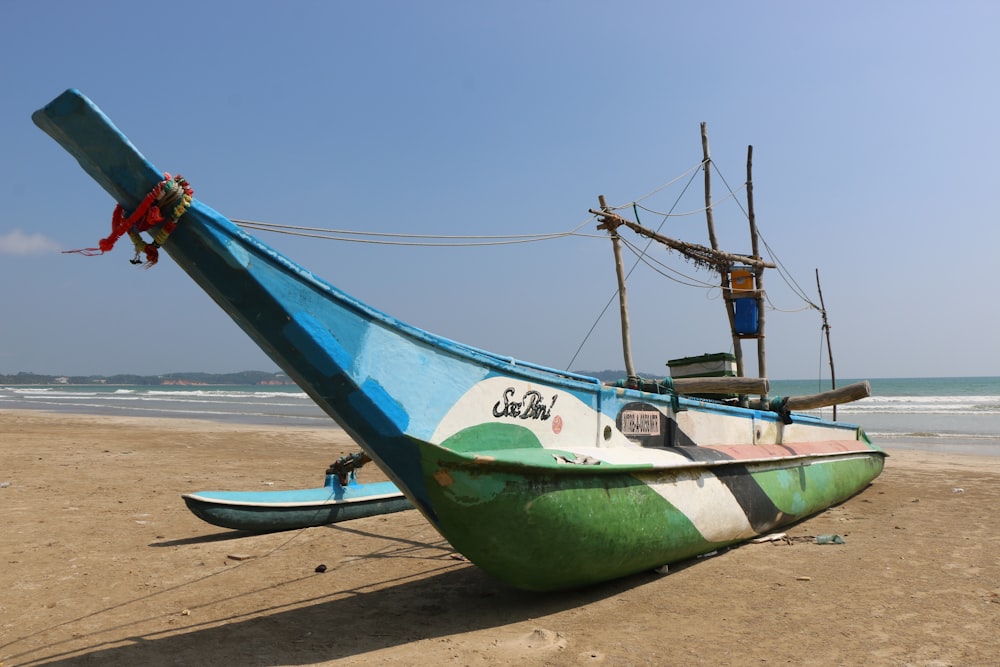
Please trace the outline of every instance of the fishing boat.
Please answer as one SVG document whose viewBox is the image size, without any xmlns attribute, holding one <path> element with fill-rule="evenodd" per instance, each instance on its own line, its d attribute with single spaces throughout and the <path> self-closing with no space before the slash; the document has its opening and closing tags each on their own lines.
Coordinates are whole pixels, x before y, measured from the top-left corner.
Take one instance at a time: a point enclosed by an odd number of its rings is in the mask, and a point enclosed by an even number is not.
<svg viewBox="0 0 1000 667">
<path fill-rule="evenodd" d="M 323 487 L 303 489 L 248 491 L 202 491 L 182 495 L 185 504 L 194 515 L 210 524 L 239 531 L 259 533 L 276 532 L 314 527 L 412 509 L 412 505 L 392 482 L 358 483 L 356 470 L 366 462 L 367 456 L 362 453 L 341 457 L 326 470 Z"/>
<path fill-rule="evenodd" d="M 162 248 L 363 449 L 452 546 L 480 568 L 517 588 L 544 591 L 577 587 L 618 578 L 708 553 L 817 513 L 864 490 L 883 469 L 885 453 L 859 427 L 796 411 L 793 400 L 774 399 L 735 403 L 695 397 L 719 378 L 694 379 L 694 385 L 629 377 L 614 387 L 585 375 L 544 367 L 461 344 L 409 325 L 349 295 L 286 258 L 193 197 L 187 182 L 157 170 L 88 98 L 70 89 L 33 115 L 34 123 L 60 143 L 117 202 L 112 234 L 94 252 L 109 250 L 117 236 L 128 234 L 151 263 Z M 740 393 L 751 378 L 732 378 Z M 767 382 L 751 383 L 764 395 Z M 619 224 L 607 213 L 604 226 Z"/>
</svg>

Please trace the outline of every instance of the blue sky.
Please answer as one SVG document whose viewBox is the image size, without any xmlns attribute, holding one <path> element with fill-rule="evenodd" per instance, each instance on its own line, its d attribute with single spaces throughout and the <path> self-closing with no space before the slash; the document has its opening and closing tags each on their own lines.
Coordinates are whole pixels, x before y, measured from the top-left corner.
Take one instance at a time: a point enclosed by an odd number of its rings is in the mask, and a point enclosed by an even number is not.
<svg viewBox="0 0 1000 667">
<path fill-rule="evenodd" d="M 480 247 L 427 248 L 336 242 L 261 233 L 264 241 L 348 292 L 405 321 L 456 340 L 547 366 L 595 370 L 623 367 L 616 307 L 611 308 L 575 354 L 616 288 L 611 246 L 587 220 L 601 193 L 615 206 L 626 205 L 686 172 L 701 159 L 699 122 L 707 122 L 716 169 L 735 190 L 744 183 L 747 145 L 754 145 L 754 190 L 758 227 L 786 270 L 815 302 L 815 269 L 820 270 L 839 378 L 999 375 L 997 283 L 1000 224 L 994 197 L 1000 174 L 999 6 L 991 2 L 698 2 L 246 2 L 11 2 L 0 27 L 0 295 L 0 371 L 78 374 L 218 372 L 276 368 L 168 258 L 149 271 L 133 268 L 125 244 L 101 258 L 59 253 L 93 245 L 108 232 L 113 202 L 57 145 L 30 122 L 31 113 L 71 86 L 90 96 L 161 170 L 184 174 L 201 200 L 230 217 L 284 224 L 401 234 L 502 235 L 582 232 L 546 242 Z M 641 264 L 629 278 L 634 356 L 640 371 L 661 374 L 670 358 L 731 349 L 719 291 L 682 287 Z M 772 271 L 764 284 L 776 309 L 767 313 L 769 372 L 774 379 L 828 377 L 818 316 Z M 681 199 L 684 181 L 642 202 L 653 210 L 693 211 L 704 205 L 700 175 Z M 719 202 L 715 219 L 724 245 L 739 252 L 747 248 L 745 217 L 732 202 Z M 706 243 L 703 214 L 666 221 L 663 234 Z M 703 281 L 714 277 L 655 247 L 656 259 Z M 726 193 L 717 172 L 712 184 L 717 201 Z M 663 218 L 643 213 L 643 223 L 658 227 Z"/>
</svg>

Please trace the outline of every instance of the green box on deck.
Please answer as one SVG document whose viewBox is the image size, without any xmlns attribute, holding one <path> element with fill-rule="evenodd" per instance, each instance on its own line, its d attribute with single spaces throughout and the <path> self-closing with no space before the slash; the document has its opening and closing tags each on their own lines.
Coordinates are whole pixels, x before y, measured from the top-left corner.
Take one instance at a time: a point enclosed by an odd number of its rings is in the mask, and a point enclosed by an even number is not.
<svg viewBox="0 0 1000 667">
<path fill-rule="evenodd" d="M 667 364 L 670 370 L 671 377 L 676 378 L 703 377 L 736 377 L 736 362 L 735 355 L 728 353 L 714 353 L 668 360 Z"/>
</svg>

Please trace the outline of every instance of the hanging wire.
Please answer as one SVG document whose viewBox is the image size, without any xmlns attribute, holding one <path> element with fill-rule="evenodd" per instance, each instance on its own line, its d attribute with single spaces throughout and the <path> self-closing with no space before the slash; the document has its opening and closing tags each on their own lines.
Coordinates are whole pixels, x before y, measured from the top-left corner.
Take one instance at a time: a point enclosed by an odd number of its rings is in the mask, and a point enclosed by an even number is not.
<svg viewBox="0 0 1000 667">
<path fill-rule="evenodd" d="M 571 358 L 569 362 L 565 367 L 565 371 L 571 369 L 580 353 L 601 320 L 618 295 L 617 287 L 611 295 Z M 655 190 L 639 200 L 645 199 L 663 190 L 669 185 L 677 182 L 685 175 L 691 174 L 689 179 L 677 197 L 670 211 L 677 207 L 681 199 L 687 191 L 704 162 L 702 162 L 667 184 Z M 636 252 L 638 258 L 626 274 L 626 282 L 645 256 L 650 246 L 655 240 L 649 239 L 645 247 L 640 251 Z M 658 234 L 669 217 L 669 211 L 663 218 L 656 230 Z M 637 217 L 636 201 L 632 205 Z M 631 248 L 631 244 L 627 244 Z"/>
<path fill-rule="evenodd" d="M 310 227 L 233 219 L 234 224 L 246 229 L 303 237 L 354 243 L 415 247 L 470 247 L 499 246 L 532 243 L 570 237 L 607 239 L 607 235 L 583 233 L 579 231 L 598 217 L 592 215 L 585 221 L 568 231 L 531 234 L 503 235 L 443 235 L 378 232 Z M 706 158 L 671 180 L 629 203 L 607 209 L 612 212 L 630 208 L 639 223 L 639 210 L 662 217 L 655 231 L 659 233 L 669 218 L 686 217 L 706 212 L 707 206 L 679 213 L 674 212 L 700 170 L 708 164 L 720 178 L 728 191 L 727 195 L 713 203 L 714 207 L 732 198 L 748 220 L 749 214 L 736 194 L 747 189 L 747 182 L 734 191 L 713 161 Z M 620 240 L 637 258 L 626 274 L 627 280 L 641 262 L 660 275 L 680 285 L 710 289 L 719 289 L 717 285 L 683 273 L 651 257 L 648 251 L 655 240 L 650 238 L 643 248 L 619 235 Z M 796 309 L 780 309 L 764 294 L 769 307 L 775 311 L 789 313 L 819 308 L 798 284 L 759 231 L 758 235 L 783 282 L 807 305 Z M 639 204 L 684 179 L 688 179 L 668 211 L 662 212 Z M 616 288 L 579 345 L 566 368 L 571 368 L 588 340 L 618 295 Z"/>
<path fill-rule="evenodd" d="M 713 289 L 719 289 L 719 285 L 700 280 L 693 276 L 684 273 L 656 259 L 651 255 L 645 253 L 632 242 L 620 236 L 619 238 L 623 245 L 628 249 L 644 264 L 652 270 L 665 278 L 683 286 Z M 682 280 L 674 276 L 679 276 Z"/>
<path fill-rule="evenodd" d="M 789 288 L 808 305 L 800 309 L 785 310 L 777 308 L 765 294 L 765 297 L 774 310 L 781 312 L 798 312 L 812 308 L 819 310 L 818 306 L 807 296 L 805 292 L 797 283 L 762 235 L 758 229 L 758 237 L 767 251 L 769 257 L 776 265 L 778 274 Z M 713 163 L 713 168 L 732 195 L 732 190 L 724 176 Z M 749 215 L 739 199 L 733 198 L 746 218 L 749 219 Z M 745 182 L 741 190 L 746 188 Z"/>
<path fill-rule="evenodd" d="M 574 236 L 584 238 L 607 238 L 606 235 L 580 233 L 581 229 L 595 219 L 591 217 L 576 227 L 567 231 L 532 234 L 506 235 L 448 235 L 414 234 L 346 230 L 279 224 L 260 221 L 233 219 L 234 223 L 246 229 L 310 238 L 356 243 L 413 247 L 479 247 L 513 245 L 553 240 Z M 630 203 L 609 209 L 613 211 L 632 208 L 638 222 L 638 209 L 662 217 L 657 234 L 670 217 L 684 217 L 705 212 L 706 207 L 680 213 L 674 211 L 700 169 L 708 163 L 727 188 L 728 194 L 712 206 L 733 198 L 745 217 L 750 217 L 735 193 L 746 190 L 746 182 L 735 191 L 712 160 L 703 160 L 673 179 Z M 757 233 L 771 259 L 776 265 L 778 274 L 793 293 L 808 305 L 802 308 L 790 309 L 779 308 L 765 295 L 767 302 L 772 309 L 779 312 L 795 312 L 818 307 L 797 283 L 763 236 Z M 686 177 L 688 181 L 669 210 L 665 213 L 639 204 L 661 192 Z M 646 263 L 647 251 L 654 242 L 651 238 L 642 251 L 632 244 L 630 248 L 637 258 L 627 277 L 633 272 L 640 262 Z M 690 276 L 683 277 L 696 283 L 701 282 Z M 617 294 L 617 289 L 610 298 L 609 305 Z"/>
<path fill-rule="evenodd" d="M 704 165 L 704 160 L 691 167 L 686 171 L 673 179 L 655 189 L 647 194 L 619 207 L 609 207 L 611 211 L 619 210 L 632 207 L 636 203 L 643 201 L 651 197 L 683 179 L 690 174 L 696 174 L 699 169 Z M 684 187 L 686 191 L 687 186 Z"/>
<path fill-rule="evenodd" d="M 819 307 L 807 296 L 805 292 L 797 283 L 791 274 L 774 252 L 763 236 L 758 232 L 758 236 L 768 252 L 769 256 L 778 268 L 778 274 L 789 288 L 801 299 L 808 305 L 804 308 L 799 310 L 811 308 L 819 310 Z"/>
<path fill-rule="evenodd" d="M 703 214 L 709 207 L 705 206 L 688 211 L 678 213 L 674 212 L 664 213 L 643 206 L 639 206 L 635 201 L 632 205 L 653 214 L 668 217 L 685 217 L 693 215 Z M 737 192 L 747 189 L 745 183 L 743 187 L 736 191 L 731 190 L 727 195 L 713 202 L 713 208 L 730 199 L 736 199 L 742 210 L 742 206 L 736 198 Z"/>
<path fill-rule="evenodd" d="M 382 245 L 429 247 L 451 247 L 496 246 L 529 243 L 563 238 L 578 235 L 578 231 L 590 222 L 593 218 L 589 218 L 575 228 L 568 231 L 537 234 L 472 236 L 387 233 L 383 232 L 368 232 L 286 225 L 264 222 L 233 219 L 233 222 L 243 228 L 309 238 Z M 431 241 L 406 241 L 378 240 L 386 238 L 399 239 L 434 239 Z"/>
</svg>

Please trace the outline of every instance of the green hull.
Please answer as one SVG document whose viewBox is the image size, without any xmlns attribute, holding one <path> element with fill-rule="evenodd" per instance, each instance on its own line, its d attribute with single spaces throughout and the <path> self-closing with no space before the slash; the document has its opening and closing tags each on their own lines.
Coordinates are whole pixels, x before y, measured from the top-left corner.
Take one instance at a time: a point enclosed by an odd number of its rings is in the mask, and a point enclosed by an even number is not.
<svg viewBox="0 0 1000 667">
<path fill-rule="evenodd" d="M 541 591 L 561 589 L 596 583 L 692 558 L 803 518 L 845 500 L 864 489 L 882 471 L 884 456 L 877 452 L 847 457 L 735 466 L 729 463 L 669 471 L 632 470 L 571 473 L 485 463 L 463 455 L 448 455 L 439 448 L 426 447 L 424 459 L 429 491 L 440 531 L 456 549 L 492 575 L 518 588 Z M 749 533 L 743 516 L 727 516 L 734 504 L 707 493 L 693 498 L 681 510 L 655 489 L 670 487 L 683 494 L 686 487 L 696 488 L 725 475 L 740 475 L 738 486 L 753 487 L 769 499 L 773 508 L 756 516 Z M 711 535 L 707 538 L 691 519 L 692 514 L 703 518 L 713 514 Z"/>
</svg>

